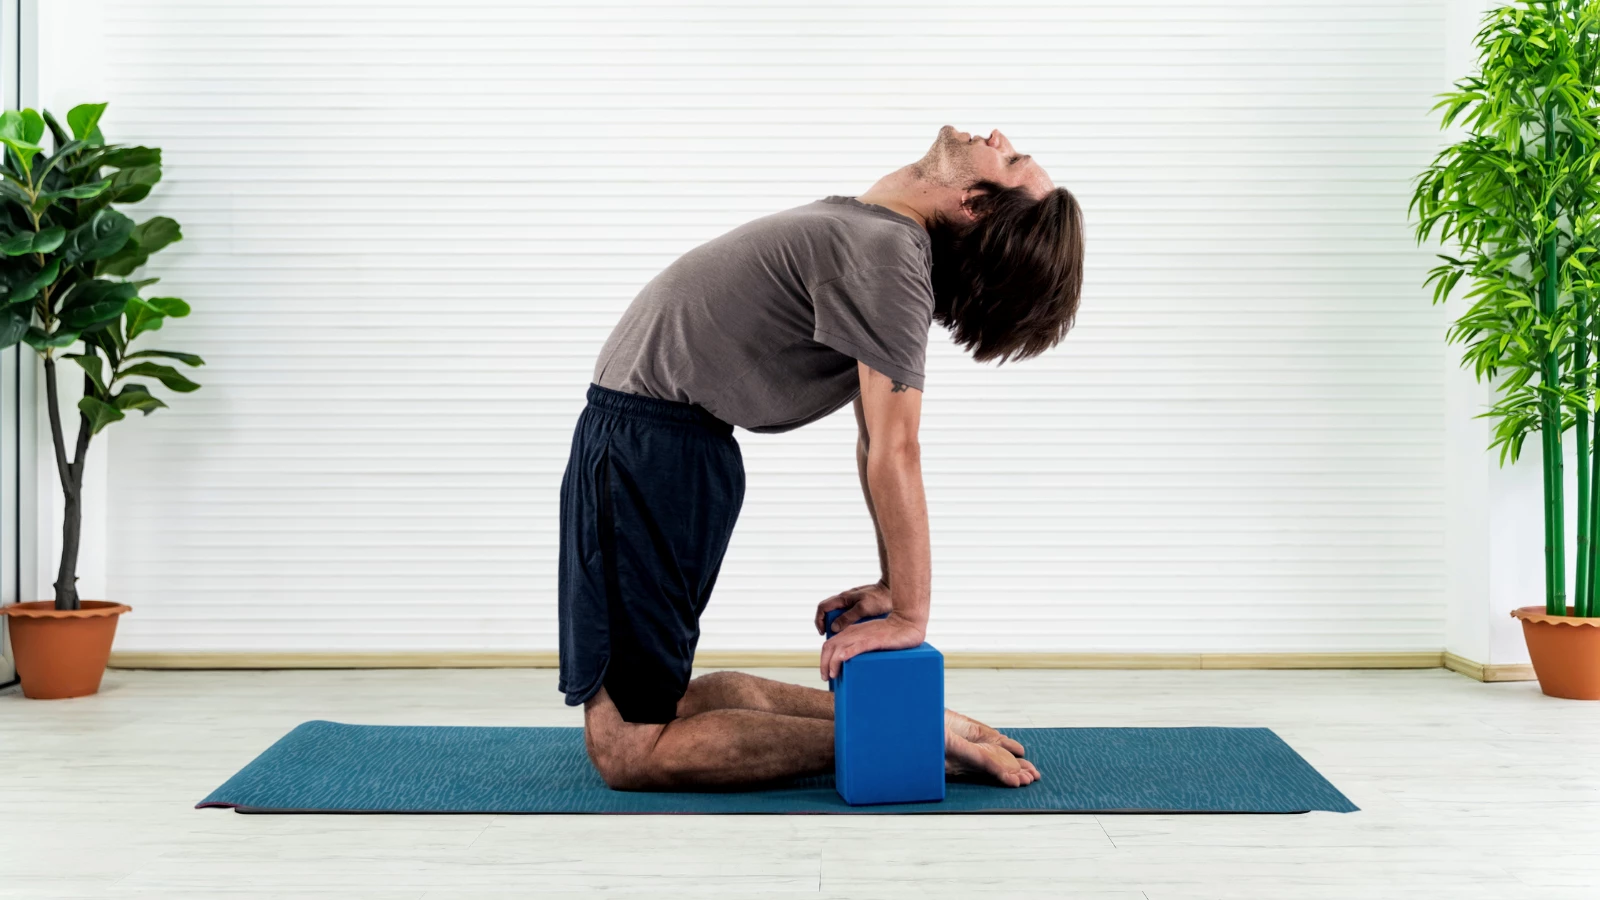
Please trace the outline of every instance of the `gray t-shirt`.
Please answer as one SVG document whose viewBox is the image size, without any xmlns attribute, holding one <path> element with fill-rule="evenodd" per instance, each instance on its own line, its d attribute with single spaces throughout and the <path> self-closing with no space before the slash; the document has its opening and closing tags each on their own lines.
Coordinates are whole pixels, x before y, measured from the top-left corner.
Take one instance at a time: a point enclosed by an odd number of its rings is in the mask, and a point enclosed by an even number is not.
<svg viewBox="0 0 1600 900">
<path fill-rule="evenodd" d="M 643 287 L 612 332 L 597 361 L 592 381 L 606 388 L 702 406 L 722 420 L 755 432 L 784 432 L 822 418 L 853 400 L 859 392 L 856 360 L 897 381 L 922 390 L 925 355 L 934 303 L 931 281 L 931 241 L 926 231 L 910 218 L 852 197 L 832 196 L 757 219 L 686 252 Z"/>
</svg>

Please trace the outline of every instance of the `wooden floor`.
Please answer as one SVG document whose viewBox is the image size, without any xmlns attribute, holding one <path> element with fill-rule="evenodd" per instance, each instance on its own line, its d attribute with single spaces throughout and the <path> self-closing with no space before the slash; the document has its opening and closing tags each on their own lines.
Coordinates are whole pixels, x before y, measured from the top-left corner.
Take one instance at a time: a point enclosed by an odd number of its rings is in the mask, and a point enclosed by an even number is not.
<svg viewBox="0 0 1600 900">
<path fill-rule="evenodd" d="M 577 725 L 578 713 L 561 705 L 550 670 L 370 670 L 362 671 L 111 671 L 99 696 L 68 701 L 28 701 L 13 689 L 0 694 L 0 898 L 377 898 L 397 900 L 526 896 L 691 897 L 797 893 L 820 897 L 1013 898 L 1368 900 L 1390 898 L 1594 900 L 1600 880 L 1600 705 L 1546 699 L 1531 683 L 1481 684 L 1445 671 L 951 671 L 947 689 L 950 705 L 999 726 L 1170 725 L 1271 726 L 1363 809 L 1358 813 L 1291 816 L 1041 815 L 989 816 L 251 816 L 191 806 L 291 727 L 308 719 L 397 724 Z M 804 670 L 766 670 L 768 676 L 806 679 Z"/>
</svg>

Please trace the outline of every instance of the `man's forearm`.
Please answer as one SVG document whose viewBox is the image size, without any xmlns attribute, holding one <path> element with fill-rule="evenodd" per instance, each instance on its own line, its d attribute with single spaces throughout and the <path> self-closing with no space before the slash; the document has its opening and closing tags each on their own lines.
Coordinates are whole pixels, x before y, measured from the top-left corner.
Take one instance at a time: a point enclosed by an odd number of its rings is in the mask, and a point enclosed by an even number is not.
<svg viewBox="0 0 1600 900">
<path fill-rule="evenodd" d="M 874 529 L 878 553 L 882 584 L 889 585 L 890 570 L 886 545 L 873 501 L 868 475 L 869 441 L 864 431 L 858 439 L 856 452 L 859 478 L 865 501 Z"/>
<path fill-rule="evenodd" d="M 894 615 L 925 630 L 928 622 L 931 594 L 931 547 L 925 495 L 920 466 L 920 450 L 914 442 L 894 445 L 873 445 L 868 448 L 866 467 L 868 490 L 879 529 L 889 580 Z"/>
</svg>

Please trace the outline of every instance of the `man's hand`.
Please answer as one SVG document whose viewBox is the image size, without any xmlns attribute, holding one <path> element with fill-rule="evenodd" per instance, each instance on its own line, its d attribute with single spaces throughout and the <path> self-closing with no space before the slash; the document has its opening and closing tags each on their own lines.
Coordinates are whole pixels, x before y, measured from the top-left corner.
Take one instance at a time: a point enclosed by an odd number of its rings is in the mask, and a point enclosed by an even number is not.
<svg viewBox="0 0 1600 900">
<path fill-rule="evenodd" d="M 825 642 L 821 652 L 819 669 L 823 680 L 839 676 L 846 661 L 862 653 L 879 650 L 893 650 L 913 648 L 921 644 L 925 637 L 923 628 L 892 613 L 887 618 L 856 624 Z"/>
<path fill-rule="evenodd" d="M 892 608 L 891 594 L 886 584 L 881 580 L 875 583 L 861 586 L 847 590 L 826 599 L 818 605 L 814 622 L 818 634 L 825 633 L 826 613 L 839 609 L 846 610 L 835 619 L 833 630 L 836 633 L 861 619 L 891 612 Z"/>
</svg>

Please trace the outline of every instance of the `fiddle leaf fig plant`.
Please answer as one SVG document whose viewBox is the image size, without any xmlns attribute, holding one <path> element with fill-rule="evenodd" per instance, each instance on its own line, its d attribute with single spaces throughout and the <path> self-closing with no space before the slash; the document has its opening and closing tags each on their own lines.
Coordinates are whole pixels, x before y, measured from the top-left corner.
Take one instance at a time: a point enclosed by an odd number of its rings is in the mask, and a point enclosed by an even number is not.
<svg viewBox="0 0 1600 900">
<path fill-rule="evenodd" d="M 64 129 L 49 111 L 13 110 L 0 114 L 0 144 L 4 147 L 0 186 L 0 350 L 24 342 L 42 357 L 54 458 L 65 501 L 62 552 L 55 585 L 55 609 L 78 610 L 77 577 L 85 457 L 93 435 L 135 410 L 147 415 L 167 405 L 150 388 L 158 381 L 167 391 L 190 392 L 200 387 L 169 361 L 192 367 L 204 364 L 198 355 L 178 351 L 130 348 L 135 338 L 160 329 L 166 319 L 189 315 L 190 305 L 178 298 L 141 296 L 158 278 L 132 278 L 155 254 L 183 237 L 177 221 L 159 215 L 138 223 L 116 207 L 144 200 L 163 176 L 159 148 L 107 144 L 98 124 L 107 104 L 78 105 L 68 112 Z M 58 360 L 70 360 L 84 377 L 73 452 L 69 460 L 58 390 Z"/>
</svg>

